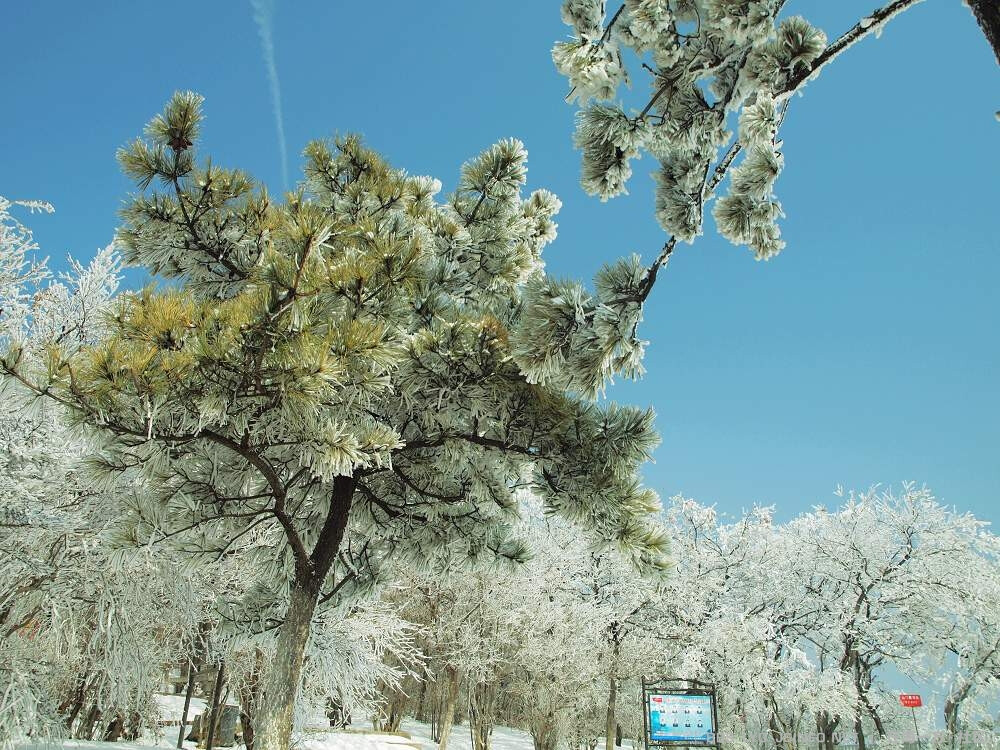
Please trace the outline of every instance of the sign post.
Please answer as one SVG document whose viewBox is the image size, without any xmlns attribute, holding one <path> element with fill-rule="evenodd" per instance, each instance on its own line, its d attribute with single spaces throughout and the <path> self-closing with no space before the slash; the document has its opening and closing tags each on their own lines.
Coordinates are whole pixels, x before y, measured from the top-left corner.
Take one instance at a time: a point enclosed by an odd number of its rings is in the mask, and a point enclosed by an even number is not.
<svg viewBox="0 0 1000 750">
<path fill-rule="evenodd" d="M 915 707 L 922 707 L 922 700 L 920 694 L 913 694 L 903 693 L 898 697 L 902 706 L 911 708 L 911 713 L 913 720 L 916 736 L 918 750 L 920 750 L 921 746 L 918 726 L 915 714 Z"/>
<path fill-rule="evenodd" d="M 719 748 L 716 696 L 714 685 L 698 681 L 673 678 L 650 679 L 642 678 L 642 693 L 645 734 L 644 739 L 646 749 L 677 746 Z"/>
</svg>

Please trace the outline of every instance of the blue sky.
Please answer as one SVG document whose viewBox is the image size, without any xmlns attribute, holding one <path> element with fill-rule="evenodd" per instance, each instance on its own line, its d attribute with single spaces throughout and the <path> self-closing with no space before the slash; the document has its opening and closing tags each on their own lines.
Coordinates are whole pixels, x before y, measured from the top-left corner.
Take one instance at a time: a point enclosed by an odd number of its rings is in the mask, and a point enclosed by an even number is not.
<svg viewBox="0 0 1000 750">
<path fill-rule="evenodd" d="M 968 10 L 957 0 L 928 0 L 891 23 L 880 40 L 868 39 L 833 64 L 793 102 L 783 131 L 786 168 L 776 188 L 785 210 L 786 251 L 766 265 L 711 234 L 678 249 L 648 304 L 644 333 L 650 341 L 645 379 L 612 387 L 609 398 L 655 406 L 663 442 L 646 478 L 664 497 L 680 492 L 734 513 L 755 503 L 776 504 L 783 517 L 818 503 L 833 504 L 833 489 L 912 480 L 930 485 L 945 502 L 1000 522 L 1000 390 L 998 197 L 1000 74 Z M 565 35 L 557 0 L 348 3 L 341 0 L 276 2 L 274 40 L 292 182 L 297 180 L 301 149 L 310 139 L 353 130 L 409 172 L 434 175 L 452 187 L 462 162 L 500 137 L 518 136 L 529 149 L 529 186 L 553 189 L 563 201 L 559 238 L 546 252 L 551 272 L 588 280 L 603 262 L 632 251 L 652 258 L 664 239 L 652 213 L 652 160 L 639 160 L 629 194 L 602 205 L 578 188 L 579 161 L 571 142 L 574 109 L 563 102 L 566 86 L 550 64 L 550 45 Z M 267 74 L 248 1 L 158 3 L 18 3 L 4 10 L 6 33 L 0 52 L 0 79 L 5 105 L 0 124 L 0 195 L 50 200 L 58 212 L 30 220 L 48 255 L 86 257 L 112 237 L 119 203 L 131 188 L 114 162 L 115 149 L 137 134 L 175 89 L 195 89 L 207 98 L 203 148 L 217 163 L 245 167 L 277 191 L 284 187 Z M 786 5 L 836 36 L 873 8 L 875 0 L 791 1 Z"/>
</svg>

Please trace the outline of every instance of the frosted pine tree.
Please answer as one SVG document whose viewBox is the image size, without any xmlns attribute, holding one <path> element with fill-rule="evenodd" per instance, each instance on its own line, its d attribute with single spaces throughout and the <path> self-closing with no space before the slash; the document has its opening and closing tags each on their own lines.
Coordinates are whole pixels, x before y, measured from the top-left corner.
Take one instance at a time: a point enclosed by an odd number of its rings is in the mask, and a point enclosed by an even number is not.
<svg viewBox="0 0 1000 750">
<path fill-rule="evenodd" d="M 893 0 L 874 10 L 834 40 L 794 12 L 793 3 L 782 0 L 632 0 L 611 4 L 603 0 L 564 0 L 561 17 L 571 29 L 571 39 L 556 43 L 551 54 L 557 70 L 569 80 L 568 100 L 578 106 L 575 142 L 582 154 L 582 188 L 604 201 L 625 192 L 637 159 L 646 154 L 655 160 L 655 217 L 669 237 L 653 261 L 643 263 L 638 254 L 612 262 L 597 275 L 592 292 L 574 283 L 533 286 L 526 315 L 532 325 L 522 353 L 530 375 L 539 382 L 555 382 L 554 365 L 564 360 L 573 361 L 574 386 L 596 391 L 615 374 L 639 376 L 645 342 L 637 336 L 644 303 L 679 242 L 691 243 L 703 232 L 706 212 L 711 211 L 719 232 L 734 244 L 747 247 L 759 261 L 771 259 L 784 248 L 778 221 L 783 213 L 775 189 L 785 160 L 779 133 L 793 95 L 854 44 L 883 30 L 886 24 L 921 0 Z M 995 47 L 998 21 L 994 2 L 969 2 Z M 624 89 L 637 80 L 648 80 L 648 92 L 633 106 L 626 106 Z"/>
<path fill-rule="evenodd" d="M 595 403 L 566 389 L 577 384 L 574 361 L 547 361 L 541 366 L 553 384 L 532 383 L 529 341 L 536 324 L 524 311 L 525 299 L 553 286 L 542 270 L 541 251 L 554 237 L 558 200 L 544 189 L 522 197 L 526 155 L 519 141 L 504 140 L 464 165 L 456 192 L 439 202 L 440 182 L 395 169 L 353 137 L 308 146 L 305 186 L 276 203 L 247 173 L 196 163 L 201 97 L 186 93 L 176 95 L 140 138 L 121 151 L 120 162 L 142 191 L 125 206 L 120 240 L 127 263 L 146 267 L 169 284 L 121 296 L 103 340 L 77 350 L 51 346 L 44 364 L 25 357 L 16 343 L 1 358 L 8 379 L 41 398 L 53 398 L 104 441 L 97 462 L 109 476 L 148 484 L 133 518 L 134 542 L 170 542 L 204 562 L 238 554 L 272 580 L 288 602 L 263 687 L 255 745 L 258 750 L 287 749 L 313 613 L 337 583 L 328 577 L 335 565 L 361 567 L 389 551 L 422 563 L 439 555 L 524 559 L 527 549 L 509 533 L 518 510 L 513 488 L 525 478 L 547 505 L 652 568 L 662 564 L 663 537 L 647 519 L 659 507 L 655 494 L 641 486 L 636 469 L 656 444 L 651 411 Z M 599 361 L 607 355 L 578 345 L 577 355 Z"/>
</svg>

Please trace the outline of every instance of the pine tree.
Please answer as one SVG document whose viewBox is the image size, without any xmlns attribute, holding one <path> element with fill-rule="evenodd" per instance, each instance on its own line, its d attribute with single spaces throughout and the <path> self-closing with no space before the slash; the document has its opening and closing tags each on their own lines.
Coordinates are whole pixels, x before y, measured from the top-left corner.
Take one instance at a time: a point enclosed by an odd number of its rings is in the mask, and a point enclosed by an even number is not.
<svg viewBox="0 0 1000 750">
<path fill-rule="evenodd" d="M 277 634 L 276 655 L 264 679 L 255 742 L 257 750 L 287 749 L 305 649 L 316 604 L 337 589 L 330 570 L 360 571 L 386 553 L 424 563 L 441 556 L 525 558 L 529 550 L 510 533 L 518 512 L 515 490 L 530 485 L 549 509 L 581 524 L 594 538 L 614 543 L 644 566 L 663 566 L 664 538 L 648 520 L 659 499 L 638 480 L 637 469 L 656 443 L 651 411 L 592 402 L 574 371 L 578 358 L 601 358 L 607 353 L 580 349 L 570 358 L 531 362 L 531 338 L 540 334 L 539 324 L 524 313 L 525 298 L 559 289 L 542 271 L 541 251 L 555 236 L 556 197 L 543 189 L 522 198 L 526 153 L 519 141 L 503 140 L 463 166 L 456 193 L 438 202 L 439 182 L 395 169 L 352 136 L 308 146 L 304 186 L 277 202 L 246 173 L 196 162 L 202 99 L 193 93 L 178 93 L 118 159 L 141 190 L 125 206 L 119 240 L 125 259 L 166 281 L 119 298 L 105 336 L 94 345 L 69 350 L 53 340 L 44 362 L 26 358 L 15 341 L 0 363 L 4 373 L 28 392 L 62 402 L 74 422 L 90 430 L 101 442 L 93 470 L 147 487 L 128 514 L 135 543 L 170 543 L 203 563 L 238 554 L 267 575 L 288 605 Z"/>
<path fill-rule="evenodd" d="M 557 357 L 578 357 L 577 379 L 597 390 L 616 373 L 630 378 L 639 375 L 645 342 L 637 336 L 645 301 L 679 243 L 692 243 L 703 232 L 706 212 L 711 209 L 719 233 L 735 245 L 748 247 L 758 261 L 774 258 L 784 247 L 778 221 L 784 215 L 774 187 L 784 165 L 780 129 L 792 99 L 829 64 L 860 41 L 874 34 L 921 0 L 889 0 L 832 41 L 801 16 L 787 15 L 792 4 L 781 0 L 629 0 L 611 5 L 602 0 L 563 0 L 561 17 L 572 30 L 571 39 L 555 43 L 551 59 L 570 85 L 568 99 L 579 107 L 574 139 L 582 155 L 581 183 L 585 191 L 605 201 L 626 192 L 634 161 L 646 153 L 656 161 L 655 215 L 668 237 L 653 261 L 643 263 L 637 254 L 612 263 L 599 274 L 592 294 L 579 285 L 533 295 L 527 315 L 556 333 L 536 336 L 534 360 L 542 364 Z M 1000 22 L 997 0 L 966 0 L 995 50 Z M 642 107 L 626 108 L 619 97 L 633 79 L 648 77 L 650 89 Z M 585 359 L 574 352 L 607 352 L 607 357 Z M 549 375 L 541 369 L 535 375 L 543 380 Z"/>
</svg>

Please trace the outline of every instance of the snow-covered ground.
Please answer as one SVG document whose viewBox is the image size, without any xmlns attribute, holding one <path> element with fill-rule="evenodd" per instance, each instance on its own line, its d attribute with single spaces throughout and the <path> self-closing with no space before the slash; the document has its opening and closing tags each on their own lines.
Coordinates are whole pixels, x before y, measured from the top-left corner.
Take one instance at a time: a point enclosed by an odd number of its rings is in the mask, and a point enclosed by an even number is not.
<svg viewBox="0 0 1000 750">
<path fill-rule="evenodd" d="M 376 733 L 362 726 L 352 727 L 345 731 L 331 731 L 317 727 L 296 736 L 293 748 L 297 750 L 436 750 L 438 746 L 432 739 L 429 725 L 408 718 L 403 721 L 399 735 Z M 176 747 L 177 725 L 163 727 L 161 737 L 147 736 L 139 743 L 127 742 L 112 743 L 76 740 L 60 740 L 20 745 L 15 750 L 162 750 Z M 493 733 L 493 750 L 534 750 L 530 734 L 521 730 L 498 726 Z M 183 709 L 183 695 L 156 695 L 155 699 L 161 716 L 165 721 L 178 720 Z M 468 724 L 454 726 L 448 744 L 449 750 L 473 750 Z M 189 711 L 189 724 L 193 717 L 205 710 L 205 701 L 193 698 Z M 186 741 L 184 750 L 196 750 L 196 743 Z M 242 745 L 229 750 L 246 750 Z M 632 750 L 629 743 L 625 750 Z"/>
<path fill-rule="evenodd" d="M 338 731 L 312 730 L 297 736 L 295 746 L 299 750 L 434 750 L 438 745 L 430 739 L 430 726 L 408 719 L 403 722 L 400 735 L 377 734 L 360 730 Z M 165 727 L 165 732 L 160 739 L 148 738 L 144 744 L 127 742 L 111 743 L 74 740 L 63 740 L 21 745 L 16 750 L 139 750 L 159 750 L 176 746 L 176 727 Z M 493 750 L 532 750 L 533 744 L 530 735 L 524 731 L 498 726 L 493 733 Z M 467 725 L 455 726 L 448 743 L 451 750 L 471 750 L 472 745 Z M 166 716 L 171 714 L 173 696 L 160 696 L 168 700 L 158 701 Z M 198 701 L 197 713 L 204 709 L 204 702 Z M 195 749 L 195 743 L 185 743 L 186 748 Z M 176 707 L 178 716 L 183 705 L 182 701 Z M 232 750 L 242 750 L 240 746 Z"/>
<path fill-rule="evenodd" d="M 38 741 L 28 744 L 17 745 L 15 750 L 67 750 L 79 748 L 84 748 L 94 750 L 160 750 L 168 745 L 155 746 L 125 742 L 114 743 L 93 741 L 75 740 L 54 740 L 50 741 Z"/>
<path fill-rule="evenodd" d="M 171 694 L 156 694 L 154 698 L 161 717 L 166 721 L 172 720 L 179 721 L 183 708 L 185 697 L 184 695 Z M 206 704 L 204 699 L 193 697 L 189 706 L 188 717 L 189 721 L 196 716 L 200 714 L 205 710 Z"/>
</svg>

